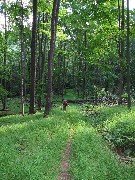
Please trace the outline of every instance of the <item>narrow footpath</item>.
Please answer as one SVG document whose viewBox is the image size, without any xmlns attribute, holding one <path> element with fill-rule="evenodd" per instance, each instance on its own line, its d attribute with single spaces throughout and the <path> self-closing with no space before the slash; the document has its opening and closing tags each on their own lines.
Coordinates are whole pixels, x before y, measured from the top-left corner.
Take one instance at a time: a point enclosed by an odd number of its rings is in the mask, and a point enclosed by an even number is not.
<svg viewBox="0 0 135 180">
<path fill-rule="evenodd" d="M 91 126 L 89 122 L 91 119 L 88 121 L 87 117 L 83 116 L 80 112 L 79 114 L 79 108 L 76 107 L 78 106 L 73 106 L 68 108 L 68 112 L 63 117 L 66 122 L 69 123 L 69 135 L 67 141 L 67 142 L 63 150 L 63 152 L 61 156 L 61 160 L 59 169 L 59 173 L 57 177 L 57 180 L 71 180 L 75 178 L 81 180 L 83 179 L 88 180 L 92 180 L 90 179 L 97 180 L 114 180 L 112 179 L 119 180 L 134 180 L 135 178 L 135 170 L 134 172 L 135 167 L 133 166 L 129 166 L 125 164 L 121 163 L 121 162 L 116 154 L 109 148 L 107 144 L 102 137 L 97 131 L 94 127 Z"/>
<path fill-rule="evenodd" d="M 74 131 L 72 128 L 70 131 L 69 138 L 64 150 L 61 162 L 60 168 L 60 172 L 58 176 L 58 180 L 71 180 L 71 177 L 69 173 L 70 166 L 69 162 L 70 164 L 70 157 L 72 149 L 72 145 L 73 139 Z"/>
</svg>

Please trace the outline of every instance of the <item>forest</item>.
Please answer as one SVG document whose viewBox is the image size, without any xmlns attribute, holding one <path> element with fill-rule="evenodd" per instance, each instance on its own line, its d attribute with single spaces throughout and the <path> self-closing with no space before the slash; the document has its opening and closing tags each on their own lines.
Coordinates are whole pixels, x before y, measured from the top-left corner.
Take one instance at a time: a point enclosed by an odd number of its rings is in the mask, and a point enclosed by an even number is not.
<svg viewBox="0 0 135 180">
<path fill-rule="evenodd" d="M 0 3 L 0 129 L 1 139 L 0 156 L 1 166 L 0 171 L 1 175 L 0 179 L 14 180 L 31 179 L 52 180 L 56 179 L 97 180 L 135 180 L 135 67 L 135 5 L 131 9 L 130 0 L 33 0 L 2 0 Z M 64 111 L 63 99 L 67 101 L 68 105 Z"/>
</svg>

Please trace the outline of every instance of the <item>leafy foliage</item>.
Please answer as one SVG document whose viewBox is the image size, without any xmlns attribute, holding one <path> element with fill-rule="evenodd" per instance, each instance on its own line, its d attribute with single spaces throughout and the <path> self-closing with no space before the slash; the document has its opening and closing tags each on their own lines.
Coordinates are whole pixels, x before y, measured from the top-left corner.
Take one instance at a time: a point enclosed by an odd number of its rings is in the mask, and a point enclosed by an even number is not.
<svg viewBox="0 0 135 180">
<path fill-rule="evenodd" d="M 107 135 L 109 134 L 108 138 L 110 135 L 109 141 L 113 142 L 116 147 L 120 147 L 123 148 L 124 153 L 127 155 L 135 157 L 135 148 L 134 150 L 135 144 L 135 113 L 133 112 L 126 112 L 126 115 L 125 113 L 121 113 L 121 114 L 114 117 L 113 118 L 111 122 L 107 123 L 105 127 L 107 131 Z"/>
<path fill-rule="evenodd" d="M 111 145 L 117 149 L 119 149 L 121 148 L 122 153 L 126 155 L 135 157 L 135 148 L 134 150 L 135 144 L 135 114 L 133 110 L 130 112 L 123 107 L 111 107 L 99 106 L 95 106 L 85 105 L 82 112 L 89 117 L 89 121 L 88 122 L 93 126 L 97 128 L 97 129 L 102 135 Z"/>
<path fill-rule="evenodd" d="M 6 95 L 8 95 L 8 91 L 5 90 L 2 86 L 1 84 L 0 87 L 0 99 L 1 99 Z"/>
</svg>

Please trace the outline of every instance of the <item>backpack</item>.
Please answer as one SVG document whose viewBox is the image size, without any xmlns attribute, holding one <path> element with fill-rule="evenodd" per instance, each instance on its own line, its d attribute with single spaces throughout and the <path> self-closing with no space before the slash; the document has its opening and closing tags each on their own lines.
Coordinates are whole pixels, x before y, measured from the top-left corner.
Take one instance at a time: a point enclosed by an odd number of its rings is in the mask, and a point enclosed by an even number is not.
<svg viewBox="0 0 135 180">
<path fill-rule="evenodd" d="M 65 100 L 64 102 L 63 100 L 63 105 L 67 106 L 68 104 L 69 103 Z"/>
</svg>

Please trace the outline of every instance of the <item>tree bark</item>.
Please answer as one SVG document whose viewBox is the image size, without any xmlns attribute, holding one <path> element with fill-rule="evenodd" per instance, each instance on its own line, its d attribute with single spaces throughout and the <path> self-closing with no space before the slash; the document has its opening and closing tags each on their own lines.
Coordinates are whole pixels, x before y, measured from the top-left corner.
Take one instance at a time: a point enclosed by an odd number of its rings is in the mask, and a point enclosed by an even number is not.
<svg viewBox="0 0 135 180">
<path fill-rule="evenodd" d="M 86 98 L 87 99 L 86 87 L 87 88 L 86 86 L 87 82 L 87 77 L 86 79 L 87 75 L 86 77 L 87 69 L 87 65 L 86 61 L 87 63 L 87 58 L 86 54 L 84 56 L 85 60 L 83 63 L 83 99 L 85 99 Z M 85 49 L 85 53 L 86 53 L 87 43 L 87 33 L 85 30 L 84 35 L 84 41 Z"/>
<path fill-rule="evenodd" d="M 22 109 L 22 114 L 23 116 L 25 112 L 24 111 L 25 94 L 25 57 L 24 53 L 25 55 L 24 51 L 25 53 L 24 38 L 24 32 L 23 17 L 23 4 L 22 0 L 21 1 L 21 6 L 22 10 L 21 19 L 21 29 L 20 33 L 21 43 L 21 77 L 22 75 L 21 80 L 21 95 Z"/>
<path fill-rule="evenodd" d="M 38 78 L 39 92 L 37 92 L 38 96 L 37 103 L 38 101 L 38 110 L 42 110 L 42 100 L 44 91 L 45 81 L 45 63 L 47 55 L 47 47 L 48 39 L 48 35 L 45 35 L 42 31 L 42 35 L 39 35 L 39 56 L 38 61 L 39 59 L 38 64 Z M 42 16 L 42 21 L 43 23 L 48 22 L 48 13 L 43 13 Z M 44 25 L 42 27 L 44 30 Z"/>
<path fill-rule="evenodd" d="M 6 63 L 7 59 L 7 15 L 6 4 L 6 0 L 4 0 L 5 6 L 4 19 L 5 17 L 5 40 L 4 55 L 4 71 L 3 75 L 4 73 L 3 80 L 3 86 L 5 91 L 6 91 L 6 65 L 7 61 Z M 7 97 L 6 92 L 5 95 L 3 97 L 3 103 L 2 101 L 3 105 L 3 110 L 6 110 L 7 106 Z"/>
<path fill-rule="evenodd" d="M 63 66 L 62 79 L 62 99 L 64 99 L 65 91 L 65 87 L 66 89 L 65 85 L 66 79 L 66 62 L 65 53 L 63 56 Z M 66 49 L 66 43 L 65 41 L 63 45 L 64 47 L 64 53 Z"/>
<path fill-rule="evenodd" d="M 52 98 L 53 94 L 52 89 L 52 84 L 53 68 L 53 57 L 55 48 L 56 34 L 57 27 L 58 17 L 59 10 L 60 0 L 54 0 L 53 5 L 52 13 L 51 24 L 51 36 L 50 45 L 50 49 L 48 53 L 48 77 L 47 90 L 47 94 L 45 108 L 44 116 L 48 115 L 51 109 L 52 105 Z"/>
<path fill-rule="evenodd" d="M 42 59 L 43 59 L 42 56 L 42 49 L 43 41 L 43 37 L 38 31 L 38 45 L 39 49 L 38 56 L 38 65 L 37 63 L 38 68 L 36 69 L 38 69 L 37 74 L 38 83 L 37 98 L 38 110 L 41 110 L 42 108 L 42 92 L 41 94 L 42 88 L 42 78 L 41 74 L 42 70 L 42 65 L 41 67 Z M 39 12 L 38 19 L 38 25 L 39 27 L 40 19 L 40 14 Z"/>
<path fill-rule="evenodd" d="M 36 113 L 35 104 L 35 99 L 36 83 L 36 37 L 37 21 L 37 0 L 33 0 L 33 18 L 32 33 L 31 48 L 31 75 L 30 79 L 31 77 L 30 88 L 30 107 L 29 112 L 30 114 L 34 114 Z"/>
<path fill-rule="evenodd" d="M 122 36 L 124 32 L 124 25 L 125 27 L 124 18 L 124 0 L 122 0 L 122 14 L 121 27 L 120 24 L 120 1 L 118 0 L 119 16 L 119 29 L 121 33 L 119 40 L 120 41 L 119 44 L 119 61 L 120 73 L 119 82 L 118 93 L 119 97 L 118 104 L 121 105 L 122 103 L 122 98 L 124 83 L 123 70 L 124 54 L 124 37 L 122 37 Z"/>
<path fill-rule="evenodd" d="M 130 88 L 130 42 L 129 37 L 130 33 L 129 20 L 129 0 L 127 0 L 127 88 L 128 100 L 127 98 L 128 106 L 129 111 L 131 108 L 131 103 Z"/>
</svg>

